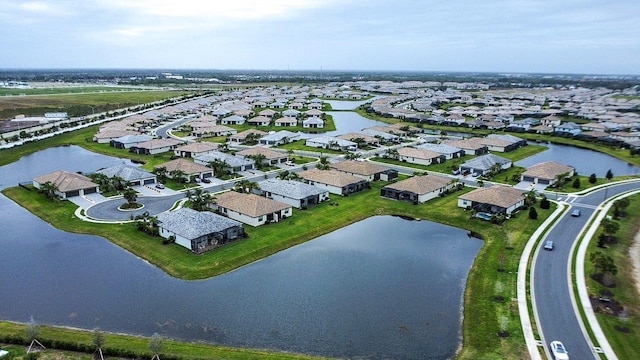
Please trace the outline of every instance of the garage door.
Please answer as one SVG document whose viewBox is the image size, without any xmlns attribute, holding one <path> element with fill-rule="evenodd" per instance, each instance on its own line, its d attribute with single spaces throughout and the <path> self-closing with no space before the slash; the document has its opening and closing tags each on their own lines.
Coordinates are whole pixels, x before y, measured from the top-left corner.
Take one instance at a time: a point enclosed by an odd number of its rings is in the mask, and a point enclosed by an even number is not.
<svg viewBox="0 0 640 360">
<path fill-rule="evenodd" d="M 153 179 L 148 179 L 144 180 L 144 185 L 148 185 L 156 183 L 155 182 L 155 180 Z"/>
<path fill-rule="evenodd" d="M 84 194 L 87 194 L 96 193 L 96 188 L 91 188 L 87 189 L 84 189 Z"/>
</svg>

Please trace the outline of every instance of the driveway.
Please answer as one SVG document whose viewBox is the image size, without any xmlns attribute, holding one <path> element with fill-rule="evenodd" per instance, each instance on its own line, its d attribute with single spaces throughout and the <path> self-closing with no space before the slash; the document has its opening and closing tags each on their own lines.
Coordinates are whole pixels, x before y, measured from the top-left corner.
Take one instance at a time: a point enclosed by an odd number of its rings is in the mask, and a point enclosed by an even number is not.
<svg viewBox="0 0 640 360">
<path fill-rule="evenodd" d="M 130 211 L 119 210 L 118 207 L 127 202 L 122 198 L 110 199 L 94 205 L 88 208 L 85 213 L 88 217 L 98 220 L 121 221 L 131 220 L 135 216 L 141 215 L 146 212 L 153 216 L 171 209 L 178 200 L 185 198 L 184 192 L 166 196 L 139 196 L 137 202 L 144 205 L 141 209 Z"/>
</svg>

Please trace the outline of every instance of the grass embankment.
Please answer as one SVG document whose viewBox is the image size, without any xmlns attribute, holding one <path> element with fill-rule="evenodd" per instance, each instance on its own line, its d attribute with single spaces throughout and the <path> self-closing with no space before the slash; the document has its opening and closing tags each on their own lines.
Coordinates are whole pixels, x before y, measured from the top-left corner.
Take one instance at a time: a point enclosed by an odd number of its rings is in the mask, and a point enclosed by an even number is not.
<svg viewBox="0 0 640 360">
<path fill-rule="evenodd" d="M 160 358 L 202 359 L 321 359 L 320 357 L 261 350 L 234 348 L 197 343 L 178 342 L 180 341 L 164 340 Z M 78 349 L 84 348 L 88 351 L 93 351 L 93 331 L 87 331 L 56 327 L 38 326 L 39 333 L 38 340 L 49 348 L 57 343 L 58 347 L 74 347 Z M 150 359 L 153 355 L 149 349 L 150 338 L 106 333 L 102 332 L 104 339 L 103 354 L 126 353 L 126 358 L 143 358 Z M 0 338 L 20 339 L 26 337 L 26 325 L 4 322 L 0 322 Z M 46 350 L 40 354 L 39 359 L 94 359 L 90 354 Z M 6 348 L 19 359 L 24 354 L 24 347 L 10 346 Z M 107 359 L 114 359 L 110 355 Z"/>
<path fill-rule="evenodd" d="M 10 119 L 19 114 L 42 116 L 45 112 L 60 111 L 68 112 L 70 116 L 86 115 L 154 102 L 181 96 L 189 92 L 183 91 L 173 91 L 145 90 L 143 91 L 124 91 L 83 93 L 79 94 L 73 93 L 60 93 L 45 95 L 15 96 L 0 96 L 0 119 Z"/>
<path fill-rule="evenodd" d="M 137 231 L 133 224 L 111 225 L 87 223 L 73 217 L 73 212 L 76 207 L 68 202 L 50 202 L 39 193 L 19 188 L 5 189 L 5 194 L 44 220 L 65 231 L 95 234 L 104 237 L 156 265 L 172 275 L 187 279 L 201 279 L 224 273 L 282 250 L 374 215 L 400 215 L 429 220 L 466 229 L 482 236 L 485 242 L 470 273 L 465 294 L 464 347 L 461 359 L 493 358 L 520 359 L 526 354 L 516 306 L 512 299 L 516 297 L 516 274 L 520 254 L 526 241 L 552 210 L 538 209 L 539 220 L 529 220 L 525 211 L 501 226 L 476 219 L 470 219 L 470 213 L 456 206 L 459 193 L 432 200 L 426 204 L 416 205 L 384 199 L 379 196 L 380 189 L 385 183 L 375 182 L 369 190 L 347 197 L 332 196 L 332 201 L 323 203 L 308 210 L 295 210 L 293 216 L 279 223 L 254 228 L 245 226 L 248 237 L 199 256 L 176 244 L 162 246 L 160 237 L 151 237 Z M 498 333 L 509 333 L 509 337 L 499 337 Z"/>
<path fill-rule="evenodd" d="M 635 195 L 630 198 L 630 204 L 626 211 L 627 215 L 615 221 L 620 225 L 619 230 L 615 233 L 618 243 L 614 244 L 609 244 L 607 249 L 597 248 L 597 237 L 602 233 L 601 229 L 596 233 L 589 246 L 587 254 L 599 251 L 612 258 L 618 269 L 614 287 L 607 287 L 589 277 L 596 272 L 592 263 L 588 259 L 585 263 L 585 273 L 587 277 L 587 287 L 591 295 L 596 298 L 602 296 L 609 298 L 623 307 L 624 311 L 619 317 L 596 310 L 597 318 L 616 354 L 621 359 L 640 359 L 640 299 L 633 274 L 634 268 L 631 258 L 630 249 L 636 236 L 640 230 L 640 195 Z M 613 216 L 613 209 L 609 215 Z M 608 305 L 600 303 L 599 305 Z"/>
</svg>

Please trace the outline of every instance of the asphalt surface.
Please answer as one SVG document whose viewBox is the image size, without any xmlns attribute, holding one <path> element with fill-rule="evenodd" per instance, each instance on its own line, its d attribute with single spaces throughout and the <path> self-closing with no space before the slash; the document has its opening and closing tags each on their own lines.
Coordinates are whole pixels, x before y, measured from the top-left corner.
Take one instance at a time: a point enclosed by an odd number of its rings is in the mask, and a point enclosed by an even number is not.
<svg viewBox="0 0 640 360">
<path fill-rule="evenodd" d="M 594 346 L 587 337 L 580 318 L 574 305 L 573 288 L 570 269 L 572 249 L 580 233 L 600 204 L 607 199 L 623 192 L 640 188 L 640 182 L 617 185 L 596 191 L 583 196 L 562 196 L 572 207 L 560 218 L 547 235 L 545 240 L 553 240 L 555 247 L 551 252 L 540 249 L 535 258 L 532 279 L 532 287 L 537 326 L 549 355 L 549 342 L 556 340 L 563 342 L 571 359 L 599 359 Z M 571 209 L 581 209 L 581 217 L 570 217 Z M 549 199 L 554 199 L 554 194 L 548 194 Z M 540 248 L 545 243 L 541 241 Z"/>
</svg>

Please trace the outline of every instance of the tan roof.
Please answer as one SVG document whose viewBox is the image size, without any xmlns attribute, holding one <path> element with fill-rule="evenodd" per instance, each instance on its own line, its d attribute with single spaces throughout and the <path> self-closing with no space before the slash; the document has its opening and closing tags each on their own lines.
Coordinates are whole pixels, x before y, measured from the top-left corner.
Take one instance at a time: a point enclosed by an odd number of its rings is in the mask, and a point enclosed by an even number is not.
<svg viewBox="0 0 640 360">
<path fill-rule="evenodd" d="M 358 183 L 364 181 L 363 179 L 357 177 L 340 171 L 334 170 L 326 170 L 312 169 L 304 171 L 297 173 L 302 178 L 311 181 L 329 185 L 339 187 L 343 187 L 351 184 Z"/>
<path fill-rule="evenodd" d="M 134 146 L 137 148 L 154 149 L 155 149 L 174 146 L 180 144 L 180 141 L 173 139 L 155 139 L 148 141 L 140 143 Z"/>
<path fill-rule="evenodd" d="M 416 176 L 384 186 L 385 188 L 389 188 L 401 191 L 408 191 L 417 194 L 426 194 L 448 186 L 451 182 L 451 180 L 445 177 L 430 175 L 424 176 Z"/>
<path fill-rule="evenodd" d="M 176 150 L 196 153 L 205 152 L 214 150 L 218 149 L 219 145 L 218 143 L 204 142 L 195 142 L 193 143 L 187 144 L 176 148 Z"/>
<path fill-rule="evenodd" d="M 253 133 L 257 134 L 261 136 L 267 135 L 267 132 L 255 129 L 249 129 L 244 131 L 243 131 L 233 135 L 231 135 L 231 138 L 244 138 L 248 135 Z"/>
<path fill-rule="evenodd" d="M 94 139 L 103 139 L 116 138 L 128 135 L 135 135 L 140 134 L 137 132 L 132 130 L 116 129 L 109 129 L 99 132 L 94 135 Z"/>
<path fill-rule="evenodd" d="M 575 170 L 573 167 L 556 162 L 552 161 L 548 161 L 531 166 L 526 171 L 521 174 L 524 176 L 528 176 L 542 179 L 546 179 L 553 180 L 559 175 L 572 172 Z"/>
<path fill-rule="evenodd" d="M 337 138 L 345 140 L 353 141 L 353 139 L 360 138 L 362 138 L 365 142 L 370 143 L 375 143 L 379 142 L 379 139 L 373 136 L 368 135 L 360 133 L 352 132 L 349 133 L 337 136 Z"/>
<path fill-rule="evenodd" d="M 331 164 L 330 167 L 339 171 L 366 176 L 372 175 L 386 171 L 389 168 L 367 161 L 359 161 L 347 160 L 342 162 Z"/>
<path fill-rule="evenodd" d="M 491 138 L 487 137 L 481 138 L 475 137 L 477 138 L 471 138 L 467 140 L 472 141 L 474 141 L 480 144 L 486 145 L 489 146 L 494 146 L 505 147 L 511 145 L 511 143 L 505 140 L 495 138 Z"/>
<path fill-rule="evenodd" d="M 56 186 L 60 192 L 65 192 L 96 187 L 99 186 L 92 182 L 91 179 L 83 175 L 71 172 L 59 170 L 52 173 L 36 177 L 33 180 L 39 184 L 43 184 L 47 182 L 50 182 Z"/>
<path fill-rule="evenodd" d="M 259 146 L 254 147 L 243 150 L 236 153 L 238 155 L 245 156 L 251 156 L 260 154 L 264 155 L 266 159 L 270 160 L 271 159 L 279 159 L 287 156 L 288 155 L 265 147 Z"/>
<path fill-rule="evenodd" d="M 253 194 L 247 194 L 230 191 L 216 195 L 216 204 L 221 207 L 247 215 L 251 217 L 256 217 L 261 216 L 291 208 L 291 205 L 285 204 L 277 201 Z"/>
<path fill-rule="evenodd" d="M 496 205 L 504 208 L 508 208 L 516 204 L 524 198 L 524 192 L 520 190 L 507 186 L 492 186 L 485 188 L 479 188 L 463 195 L 459 196 L 459 199 L 468 200 L 479 203 L 483 203 L 492 205 Z"/>
<path fill-rule="evenodd" d="M 410 157 L 420 159 L 428 159 L 439 158 L 443 156 L 442 154 L 427 149 L 419 148 L 413 148 L 408 147 L 404 148 L 397 149 L 399 155 L 405 157 Z"/>
<path fill-rule="evenodd" d="M 155 168 L 163 167 L 169 172 L 177 170 L 181 170 L 187 174 L 196 174 L 206 172 L 211 172 L 211 169 L 203 165 L 197 164 L 187 159 L 183 158 L 180 158 L 155 166 Z"/>
</svg>

